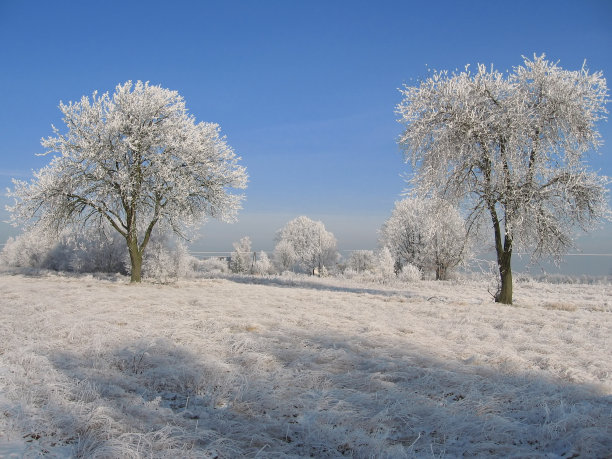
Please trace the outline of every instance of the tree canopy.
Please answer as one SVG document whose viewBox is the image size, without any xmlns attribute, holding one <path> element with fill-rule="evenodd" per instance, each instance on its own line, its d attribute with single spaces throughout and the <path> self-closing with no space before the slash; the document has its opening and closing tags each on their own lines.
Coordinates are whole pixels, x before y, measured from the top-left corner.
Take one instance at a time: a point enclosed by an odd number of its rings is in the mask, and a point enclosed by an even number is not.
<svg viewBox="0 0 612 459">
<path fill-rule="evenodd" d="M 291 265 L 297 263 L 302 270 L 313 273 L 316 267 L 320 274 L 324 267 L 328 267 L 336 262 L 338 257 L 336 246 L 336 239 L 332 233 L 326 230 L 324 224 L 320 221 L 314 221 L 305 216 L 300 216 L 288 222 L 283 228 L 279 230 L 276 236 L 277 245 L 275 251 L 279 259 L 283 260 L 283 264 Z"/>
</svg>

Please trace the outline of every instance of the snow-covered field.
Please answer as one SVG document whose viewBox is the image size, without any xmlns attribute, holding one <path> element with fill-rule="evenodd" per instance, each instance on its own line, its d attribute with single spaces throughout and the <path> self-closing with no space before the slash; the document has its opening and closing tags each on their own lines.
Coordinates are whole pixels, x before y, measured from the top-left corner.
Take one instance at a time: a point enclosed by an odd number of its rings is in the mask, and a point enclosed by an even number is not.
<svg viewBox="0 0 612 459">
<path fill-rule="evenodd" d="M 128 285 L 124 278 L 4 275 L 0 276 L 0 457 L 31 457 L 46 453 L 50 457 L 308 457 L 447 457 L 483 455 L 530 457 L 604 457 L 612 454 L 612 285 L 554 285 L 532 282 L 515 284 L 515 306 L 494 305 L 484 283 L 423 281 L 392 288 L 327 279 L 196 279 L 169 285 Z"/>
</svg>

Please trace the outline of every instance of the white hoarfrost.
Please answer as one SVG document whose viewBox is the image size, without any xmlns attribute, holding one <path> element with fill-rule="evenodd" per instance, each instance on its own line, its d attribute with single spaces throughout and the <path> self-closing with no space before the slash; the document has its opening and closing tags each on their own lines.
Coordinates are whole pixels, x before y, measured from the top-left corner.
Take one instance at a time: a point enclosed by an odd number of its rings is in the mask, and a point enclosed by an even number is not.
<svg viewBox="0 0 612 459">
<path fill-rule="evenodd" d="M 283 272 L 291 270 L 297 261 L 297 256 L 294 249 L 293 245 L 290 241 L 282 240 L 277 242 L 274 249 L 273 255 L 275 264 L 279 272 Z"/>
<path fill-rule="evenodd" d="M 403 99 L 396 109 L 405 128 L 400 143 L 415 172 L 410 184 L 419 195 L 438 195 L 452 202 L 461 201 L 470 212 L 471 220 L 485 219 L 493 230 L 500 280 L 497 301 L 512 304 L 511 257 L 514 249 L 532 249 L 535 256 L 546 255 L 560 256 L 572 244 L 574 228 L 589 229 L 600 220 L 610 216 L 606 193 L 607 178 L 590 171 L 585 162 L 585 153 L 602 145 L 597 123 L 606 117 L 607 82 L 600 72 L 590 73 L 586 68 L 576 71 L 564 70 L 554 63 L 536 56 L 506 75 L 480 64 L 474 74 L 467 69 L 461 73 L 436 72 L 416 86 L 406 86 L 402 91 Z"/>
<path fill-rule="evenodd" d="M 381 246 L 389 248 L 394 256 L 399 268 L 409 264 L 415 266 L 422 271 L 430 271 L 435 272 L 436 279 L 446 280 L 453 269 L 465 262 L 469 257 L 470 251 L 468 235 L 463 220 L 457 209 L 442 199 L 413 197 L 396 202 L 391 215 L 381 228 L 379 237 Z"/>
<path fill-rule="evenodd" d="M 231 255 L 230 268 L 233 273 L 243 274 L 252 273 L 254 262 L 254 253 L 251 247 L 251 241 L 249 237 L 245 236 L 238 241 L 233 243 L 234 250 Z"/>
<path fill-rule="evenodd" d="M 171 285 L 129 285 L 126 278 L 104 280 L 90 277 L 4 275 L 0 278 L 0 454 L 18 457 L 273 457 L 607 457 L 611 451 L 610 414 L 612 408 L 611 285 L 554 285 L 532 282 L 517 282 L 514 306 L 494 306 L 482 283 L 418 281 L 402 289 L 311 277 L 251 278 L 190 280 Z"/>
<path fill-rule="evenodd" d="M 130 264 L 126 253 L 125 240 L 107 224 L 100 227 L 91 227 L 76 233 L 66 229 L 58 235 L 48 234 L 38 227 L 34 227 L 14 238 L 10 238 L 0 252 L 0 263 L 9 268 L 60 271 L 78 273 L 129 273 Z M 160 234 L 154 230 L 143 258 L 142 276 L 157 281 L 166 282 L 194 275 L 196 270 L 201 271 L 199 261 L 188 253 L 187 247 L 180 240 L 176 240 L 168 234 Z"/>
<path fill-rule="evenodd" d="M 347 268 L 357 273 L 371 272 L 375 272 L 376 268 L 377 262 L 376 256 L 374 252 L 370 250 L 356 250 L 352 251 L 347 261 Z"/>
<path fill-rule="evenodd" d="M 246 188 L 247 178 L 246 170 L 238 164 L 239 159 L 221 135 L 217 124 L 196 122 L 186 109 L 184 100 L 177 92 L 140 82 L 117 85 L 114 95 L 94 93 L 91 99 L 83 97 L 79 102 L 59 105 L 68 131 L 62 133 L 54 127 L 55 136 L 43 139 L 41 144 L 54 156 L 49 165 L 35 173 L 31 183 L 14 180 L 15 190 L 9 194 L 15 198 L 15 204 L 9 208 L 14 224 L 34 223 L 45 231 L 58 231 L 74 225 L 97 226 L 108 224 L 125 239 L 131 260 L 133 280 L 139 280 L 142 257 L 154 227 L 173 230 L 179 234 L 203 221 L 208 216 L 228 220 L 234 220 L 243 196 L 232 193 L 232 189 Z"/>
<path fill-rule="evenodd" d="M 0 253 L 0 263 L 7 267 L 17 268 L 48 269 L 59 271 L 86 272 L 102 272 L 125 273 L 127 259 L 124 239 L 107 225 L 96 228 L 90 228 L 75 235 L 72 231 L 65 230 L 58 234 L 50 234 L 37 227 L 32 228 L 14 238 L 9 238 Z"/>
<path fill-rule="evenodd" d="M 378 252 L 377 257 L 377 263 L 376 270 L 378 275 L 383 283 L 388 283 L 396 277 L 396 266 L 395 261 L 391 252 L 389 248 L 385 246 Z"/>
<path fill-rule="evenodd" d="M 256 260 L 253 266 L 253 274 L 260 275 L 268 275 L 274 273 L 274 268 L 268 256 L 265 251 L 260 251 L 256 256 Z"/>
<path fill-rule="evenodd" d="M 277 261 L 284 269 L 287 264 L 292 263 L 288 266 L 297 264 L 299 268 L 305 272 L 313 273 L 316 269 L 321 273 L 324 269 L 335 265 L 338 259 L 337 242 L 333 234 L 325 229 L 324 224 L 320 221 L 314 221 L 307 217 L 301 216 L 289 222 L 276 234 L 277 245 L 275 251 Z"/>
</svg>

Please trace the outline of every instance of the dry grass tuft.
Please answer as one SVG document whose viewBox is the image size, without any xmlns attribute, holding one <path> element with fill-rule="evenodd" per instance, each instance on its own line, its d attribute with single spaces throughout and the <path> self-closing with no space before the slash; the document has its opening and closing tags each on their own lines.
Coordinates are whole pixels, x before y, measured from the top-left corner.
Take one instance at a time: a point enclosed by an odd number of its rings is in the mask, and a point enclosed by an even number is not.
<svg viewBox="0 0 612 459">
<path fill-rule="evenodd" d="M 568 303 L 562 302 L 546 302 L 541 306 L 543 307 L 550 310 L 557 310 L 562 311 L 573 312 L 577 310 L 578 309 L 576 305 Z"/>
</svg>

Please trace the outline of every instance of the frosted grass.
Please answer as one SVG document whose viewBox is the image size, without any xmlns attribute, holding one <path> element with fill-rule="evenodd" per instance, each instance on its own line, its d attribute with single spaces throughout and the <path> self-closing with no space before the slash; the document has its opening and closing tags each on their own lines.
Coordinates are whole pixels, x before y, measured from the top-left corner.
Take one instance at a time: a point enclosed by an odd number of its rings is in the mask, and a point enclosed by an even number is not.
<svg viewBox="0 0 612 459">
<path fill-rule="evenodd" d="M 495 305 L 481 282 L 424 282 L 388 287 L 334 279 L 237 277 L 183 281 L 170 285 L 129 285 L 122 278 L 107 280 L 91 277 L 0 275 L 0 454 L 90 457 L 390 457 L 485 455 L 528 457 L 604 457 L 612 452 L 612 391 L 610 354 L 612 287 L 608 285 L 553 285 L 528 281 L 516 285 L 515 306 Z"/>
</svg>

